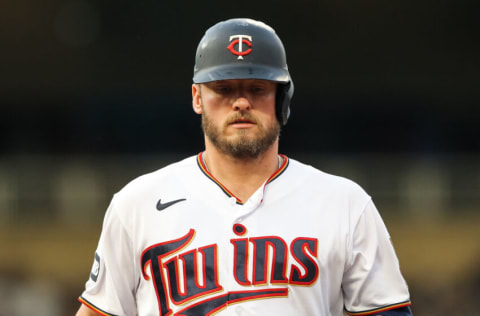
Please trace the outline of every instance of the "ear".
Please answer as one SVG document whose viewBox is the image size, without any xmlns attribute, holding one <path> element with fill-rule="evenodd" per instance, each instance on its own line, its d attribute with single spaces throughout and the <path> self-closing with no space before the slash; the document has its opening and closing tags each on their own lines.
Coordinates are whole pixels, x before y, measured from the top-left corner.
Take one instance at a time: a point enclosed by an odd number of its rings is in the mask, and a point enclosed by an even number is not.
<svg viewBox="0 0 480 316">
<path fill-rule="evenodd" d="M 198 114 L 202 114 L 202 106 L 201 102 L 202 102 L 201 96 L 200 85 L 198 84 L 192 84 L 192 104 L 194 112 Z"/>
</svg>

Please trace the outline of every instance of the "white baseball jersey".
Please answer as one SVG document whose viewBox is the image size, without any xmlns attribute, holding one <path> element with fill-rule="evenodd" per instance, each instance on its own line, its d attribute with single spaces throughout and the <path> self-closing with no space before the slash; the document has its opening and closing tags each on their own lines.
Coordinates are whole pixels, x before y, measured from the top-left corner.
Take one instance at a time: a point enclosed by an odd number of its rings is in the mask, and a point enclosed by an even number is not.
<svg viewBox="0 0 480 316">
<path fill-rule="evenodd" d="M 135 179 L 115 195 L 107 211 L 90 278 L 79 300 L 102 315 L 183 315 L 188 316 L 221 315 L 281 315 L 312 316 L 373 315 L 380 311 L 409 305 L 409 294 L 386 228 L 371 199 L 358 185 L 346 179 L 330 175 L 284 156 L 281 167 L 244 203 L 236 198 L 208 172 L 200 154 Z"/>
</svg>

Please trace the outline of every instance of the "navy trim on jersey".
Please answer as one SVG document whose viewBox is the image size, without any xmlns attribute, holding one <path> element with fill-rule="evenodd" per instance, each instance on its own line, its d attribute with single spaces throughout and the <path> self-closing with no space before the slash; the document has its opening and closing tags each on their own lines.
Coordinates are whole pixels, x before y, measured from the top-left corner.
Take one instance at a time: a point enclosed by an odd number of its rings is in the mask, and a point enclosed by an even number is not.
<svg viewBox="0 0 480 316">
<path fill-rule="evenodd" d="M 346 315 L 357 316 L 380 315 L 383 316 L 411 316 L 411 311 L 408 307 L 412 303 L 409 301 L 393 304 L 373 309 L 357 312 L 352 312 L 345 309 Z M 404 308 L 408 308 L 405 312 Z M 397 312 L 399 313 L 394 313 L 394 311 Z"/>
<path fill-rule="evenodd" d="M 230 191 L 218 180 L 209 172 L 204 162 L 203 157 L 204 152 L 202 152 L 197 155 L 197 163 L 203 173 L 216 184 L 220 187 L 220 188 L 227 196 L 236 198 L 236 204 L 243 205 L 244 203 Z M 265 184 L 265 185 L 273 181 L 277 178 L 285 171 L 289 164 L 289 160 L 287 156 L 280 154 L 278 155 L 283 158 L 283 162 L 279 168 L 269 177 Z"/>
<path fill-rule="evenodd" d="M 383 316 L 412 316 L 412 314 L 411 309 L 407 306 L 408 307 L 404 307 L 396 309 L 385 311 L 380 314 Z"/>
<path fill-rule="evenodd" d="M 118 315 L 108 313 L 99 308 L 84 298 L 85 297 L 80 296 L 78 299 L 80 302 L 92 310 L 100 315 L 105 316 L 116 316 Z"/>
</svg>

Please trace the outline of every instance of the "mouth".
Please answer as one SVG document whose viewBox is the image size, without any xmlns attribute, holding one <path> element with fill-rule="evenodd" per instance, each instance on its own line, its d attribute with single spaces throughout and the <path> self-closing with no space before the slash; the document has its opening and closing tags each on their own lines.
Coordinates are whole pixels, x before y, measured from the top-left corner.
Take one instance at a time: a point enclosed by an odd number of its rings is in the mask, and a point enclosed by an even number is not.
<svg viewBox="0 0 480 316">
<path fill-rule="evenodd" d="M 227 124 L 236 128 L 248 128 L 256 124 L 254 120 L 242 117 L 238 118 L 237 118 L 229 122 L 231 123 Z"/>
<path fill-rule="evenodd" d="M 238 124 L 247 123 L 254 124 L 254 121 L 251 120 L 246 118 L 239 118 L 237 119 L 232 121 L 230 124 Z"/>
</svg>

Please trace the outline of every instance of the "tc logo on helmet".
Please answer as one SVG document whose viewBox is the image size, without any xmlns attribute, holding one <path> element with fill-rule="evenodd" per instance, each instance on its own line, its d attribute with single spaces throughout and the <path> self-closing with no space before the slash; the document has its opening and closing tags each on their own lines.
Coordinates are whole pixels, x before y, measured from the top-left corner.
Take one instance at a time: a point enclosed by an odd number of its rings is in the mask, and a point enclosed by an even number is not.
<svg viewBox="0 0 480 316">
<path fill-rule="evenodd" d="M 242 55 L 243 56 L 248 55 L 253 50 L 250 48 L 244 51 L 243 48 L 243 44 L 246 44 L 248 47 L 252 47 L 252 37 L 247 35 L 233 35 L 232 37 L 231 35 L 229 41 L 231 42 L 229 46 L 227 47 L 229 51 L 233 54 L 238 56 L 237 60 L 238 59 L 243 59 Z M 235 50 L 235 47 L 238 43 L 238 50 Z"/>
</svg>

